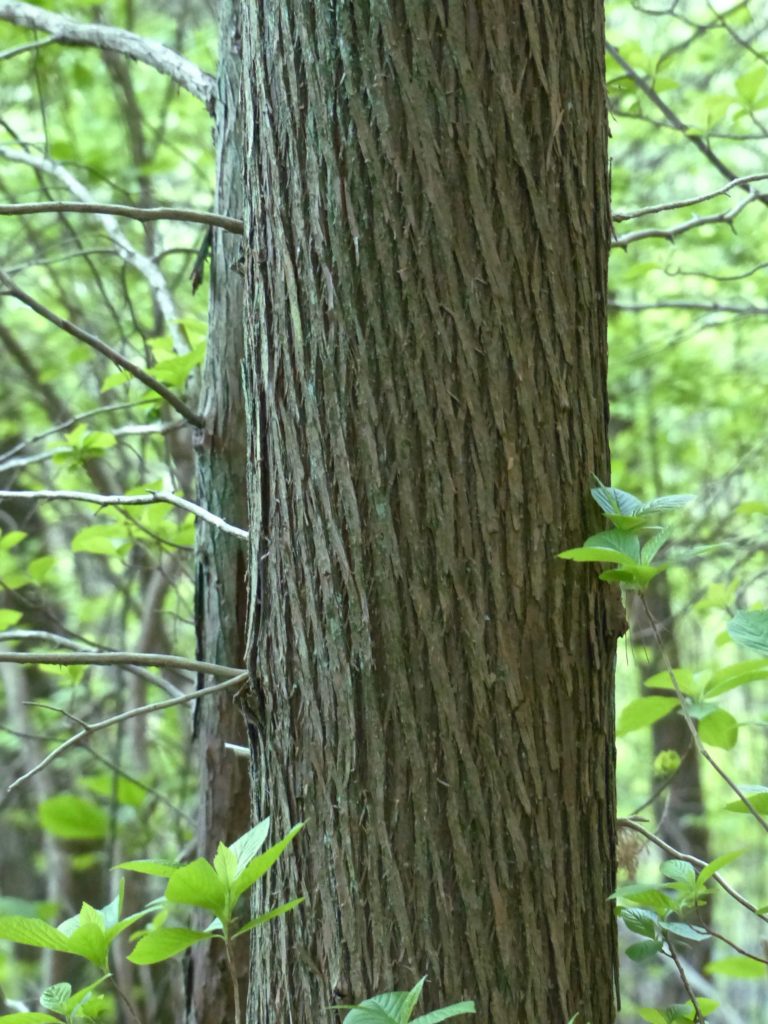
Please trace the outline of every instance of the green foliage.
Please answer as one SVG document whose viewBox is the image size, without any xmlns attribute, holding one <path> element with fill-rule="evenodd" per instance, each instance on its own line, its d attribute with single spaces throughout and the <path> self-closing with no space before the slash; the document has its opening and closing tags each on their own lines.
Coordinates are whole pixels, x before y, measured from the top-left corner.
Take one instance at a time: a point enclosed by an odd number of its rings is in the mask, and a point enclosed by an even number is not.
<svg viewBox="0 0 768 1024">
<path fill-rule="evenodd" d="M 475 1004 L 471 1001 L 464 1001 L 442 1008 L 412 1019 L 412 1014 L 419 999 L 427 976 L 421 978 L 411 990 L 385 993 L 369 998 L 354 1006 L 342 1005 L 335 1008 L 349 1010 L 344 1019 L 344 1024 L 438 1024 L 442 1021 L 461 1015 L 475 1012 Z"/>
</svg>

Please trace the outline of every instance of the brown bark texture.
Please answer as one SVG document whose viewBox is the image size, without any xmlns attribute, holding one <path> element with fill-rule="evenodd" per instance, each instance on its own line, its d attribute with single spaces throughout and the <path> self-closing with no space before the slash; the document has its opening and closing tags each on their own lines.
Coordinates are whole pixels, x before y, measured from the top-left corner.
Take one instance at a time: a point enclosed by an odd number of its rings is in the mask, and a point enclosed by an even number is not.
<svg viewBox="0 0 768 1024">
<path fill-rule="evenodd" d="M 236 525 L 247 526 L 244 413 L 241 369 L 243 354 L 243 279 L 234 268 L 241 254 L 241 239 L 216 229 L 213 234 L 210 265 L 211 283 L 208 345 L 203 377 L 202 410 L 207 427 L 197 435 L 197 502 Z M 230 693 L 198 702 L 195 717 L 195 737 L 200 763 L 197 855 L 212 859 L 220 841 L 230 843 L 250 827 L 248 761 L 235 756 L 224 743 L 247 744 L 244 723 Z M 234 666 L 244 664 L 246 603 L 245 574 L 247 551 L 242 541 L 199 520 L 196 529 L 196 617 L 198 656 L 212 662 Z M 227 0 L 220 4 L 220 55 L 216 103 L 217 213 L 235 217 L 242 216 L 242 156 L 240 102 L 240 29 L 237 8 Z M 215 1024 L 234 1019 L 233 993 L 222 944 L 217 942 L 196 945 L 188 955 L 186 978 L 186 1024 Z M 239 969 L 243 999 L 247 988 L 248 943 L 241 943 Z"/>
<path fill-rule="evenodd" d="M 308 825 L 255 899 L 257 910 L 298 894 L 304 906 L 253 934 L 249 1021 L 307 1024 L 329 1019 L 328 1006 L 411 985 L 425 973 L 425 1007 L 475 998 L 478 1020 L 492 1024 L 561 1024 L 577 1011 L 592 1024 L 614 1020 L 615 927 L 608 897 L 614 887 L 613 593 L 587 569 L 555 558 L 601 526 L 589 497 L 590 473 L 608 476 L 605 303 L 609 229 L 602 0 L 464 0 L 292 0 L 243 4 L 246 204 L 246 349 L 251 523 L 248 702 L 258 731 L 254 794 L 255 817 L 272 814 L 275 838 L 301 819 Z"/>
</svg>

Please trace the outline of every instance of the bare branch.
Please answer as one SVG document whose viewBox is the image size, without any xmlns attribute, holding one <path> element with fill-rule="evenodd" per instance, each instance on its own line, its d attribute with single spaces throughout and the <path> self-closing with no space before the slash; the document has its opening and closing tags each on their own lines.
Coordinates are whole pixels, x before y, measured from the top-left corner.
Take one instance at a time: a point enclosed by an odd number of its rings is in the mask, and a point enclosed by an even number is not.
<svg viewBox="0 0 768 1024">
<path fill-rule="evenodd" d="M 626 212 L 613 212 L 612 217 L 613 221 L 617 223 L 662 212 L 686 207 L 704 202 L 721 195 L 729 193 L 732 188 L 759 181 L 768 179 L 768 173 L 760 173 L 734 179 L 719 189 L 697 196 L 682 199 Z M 0 214 L 4 211 L 5 207 L 0 207 Z"/>
<path fill-rule="evenodd" d="M 174 505 L 215 526 L 221 530 L 241 539 L 248 539 L 249 535 L 248 531 L 229 523 L 222 518 L 194 503 L 172 493 L 152 491 L 145 495 L 129 495 L 121 494 L 109 495 L 86 492 L 57 490 L 13 491 L 0 490 L 0 499 L 20 499 L 27 500 L 62 499 L 86 502 L 103 506 L 131 506 L 164 503 Z"/>
<path fill-rule="evenodd" d="M 59 745 L 34 767 L 18 778 L 7 787 L 6 793 L 10 794 L 16 788 L 47 767 L 67 750 L 95 732 L 130 719 L 189 702 L 208 695 L 221 692 L 247 680 L 248 672 L 242 672 L 222 683 L 202 688 L 172 699 L 138 707 L 93 724 L 84 723 L 82 730 Z M 59 708 L 50 708 L 63 713 Z"/>
<path fill-rule="evenodd" d="M 104 647 L 86 647 L 68 637 L 48 631 L 25 629 L 8 629 L 0 632 L 0 643 L 33 640 L 56 644 L 72 651 L 86 652 L 90 650 L 101 653 L 116 653 Z M 160 676 L 155 675 L 148 670 L 135 665 L 126 665 L 125 671 L 152 684 L 163 690 L 171 697 L 179 696 L 183 692 L 176 685 Z M 187 681 L 192 682 L 190 677 Z"/>
<path fill-rule="evenodd" d="M 650 228 L 626 233 L 615 238 L 612 242 L 612 248 L 624 248 L 631 243 L 648 238 L 662 238 L 672 242 L 680 235 L 688 231 L 706 225 L 719 223 L 728 224 L 732 223 L 745 207 L 755 200 L 763 202 L 766 198 L 766 194 L 750 192 L 747 196 L 729 210 L 719 214 L 714 214 L 701 217 L 696 216 L 671 228 Z M 643 215 L 641 210 L 637 215 Z"/>
<path fill-rule="evenodd" d="M 107 234 L 114 244 L 118 255 L 137 270 L 145 279 L 166 322 L 167 329 L 173 340 L 175 350 L 185 352 L 188 348 L 186 338 L 176 322 L 177 313 L 175 303 L 164 275 L 151 257 L 135 248 L 121 229 L 115 216 L 107 213 L 99 213 L 98 218 Z M 60 181 L 80 203 L 93 203 L 93 197 L 87 188 L 62 164 L 46 156 L 5 146 L 0 146 L 0 156 L 11 161 L 24 164 L 31 167 L 40 174 L 48 174 Z"/>
<path fill-rule="evenodd" d="M 111 360 L 118 366 L 125 370 L 152 390 L 159 394 L 189 422 L 198 427 L 204 427 L 205 422 L 203 418 L 192 410 L 187 404 L 162 383 L 91 333 L 54 313 L 16 285 L 6 273 L 0 270 L 0 281 L 10 294 L 56 326 L 82 341 Z"/>
<path fill-rule="evenodd" d="M 752 305 L 741 305 L 722 303 L 703 303 L 685 300 L 660 300 L 652 303 L 627 303 L 611 301 L 609 305 L 611 309 L 628 312 L 641 312 L 658 309 L 672 309 L 689 310 L 710 313 L 732 313 L 745 316 L 759 315 L 764 316 L 768 315 L 768 307 L 760 307 Z"/>
<path fill-rule="evenodd" d="M 183 208 L 166 207 L 146 208 L 115 204 L 108 204 L 85 202 L 42 202 L 36 203 L 0 204 L 0 215 L 20 215 L 40 213 L 95 213 L 128 218 L 144 222 L 165 220 L 204 224 L 219 227 L 234 234 L 243 235 L 243 221 L 237 219 L 203 211 Z"/>
<path fill-rule="evenodd" d="M 80 651 L 71 653 L 59 652 L 0 652 L 0 663 L 67 665 L 103 665 L 107 666 L 128 665 L 151 667 L 166 667 L 210 675 L 221 678 L 230 678 L 242 675 L 243 669 L 166 654 L 112 651 L 102 652 L 92 652 Z"/>
<path fill-rule="evenodd" d="M 19 0 L 0 0 L 0 19 L 22 27 L 40 30 L 49 33 L 55 41 L 75 45 L 87 45 L 113 51 L 148 65 L 171 78 L 180 86 L 202 101 L 212 114 L 215 95 L 215 79 L 196 65 L 165 45 L 120 28 L 98 24 L 80 23 L 74 20 Z"/>
</svg>

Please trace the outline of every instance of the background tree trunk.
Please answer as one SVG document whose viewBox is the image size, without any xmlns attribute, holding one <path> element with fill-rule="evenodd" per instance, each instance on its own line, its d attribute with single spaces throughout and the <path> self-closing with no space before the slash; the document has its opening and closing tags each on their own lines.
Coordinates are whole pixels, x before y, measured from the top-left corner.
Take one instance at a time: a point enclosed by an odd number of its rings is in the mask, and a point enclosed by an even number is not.
<svg viewBox="0 0 768 1024">
<path fill-rule="evenodd" d="M 302 818 L 309 822 L 290 857 L 274 872 L 259 905 L 302 893 L 304 907 L 255 934 L 252 955 L 250 1021 L 321 1021 L 330 1005 L 410 985 L 427 973 L 426 1006 L 475 998 L 479 1020 L 493 1024 L 557 1024 L 578 1011 L 592 1024 L 614 1020 L 615 927 L 608 897 L 614 886 L 613 651 L 618 619 L 612 592 L 583 567 L 568 566 L 555 556 L 600 527 L 588 495 L 591 471 L 607 478 L 605 284 L 609 231 L 601 0 L 533 5 L 526 0 L 291 3 L 268 0 L 243 6 L 246 200 L 246 334 L 251 522 L 249 644 L 253 683 L 248 699 L 259 733 L 254 799 L 256 817 L 271 813 L 277 835 Z"/>
<path fill-rule="evenodd" d="M 241 256 L 241 238 L 215 230 L 211 250 L 211 294 L 209 318 L 209 338 L 203 381 L 203 411 L 206 421 L 205 435 L 198 437 L 198 501 L 236 525 L 247 526 L 245 463 L 244 412 L 241 371 L 243 352 L 243 279 L 235 267 Z M 220 841 L 229 843 L 250 827 L 250 806 L 247 761 L 226 750 L 224 743 L 246 744 L 245 728 L 230 692 L 218 698 L 199 701 L 196 710 L 196 738 L 200 755 L 200 784 L 197 855 L 212 858 Z M 196 610 L 198 657 L 221 664 L 240 666 L 244 658 L 246 598 L 245 570 L 247 551 L 242 541 L 199 521 L 196 528 Z M 241 46 L 238 5 L 225 0 L 220 3 L 220 54 L 216 110 L 217 211 L 227 216 L 242 217 L 242 126 L 240 108 Z M 221 942 L 196 945 L 189 955 L 187 983 L 187 1024 L 217 1024 L 234 1019 L 233 996 Z M 242 996 L 246 993 L 248 954 L 247 943 L 241 943 Z"/>
</svg>

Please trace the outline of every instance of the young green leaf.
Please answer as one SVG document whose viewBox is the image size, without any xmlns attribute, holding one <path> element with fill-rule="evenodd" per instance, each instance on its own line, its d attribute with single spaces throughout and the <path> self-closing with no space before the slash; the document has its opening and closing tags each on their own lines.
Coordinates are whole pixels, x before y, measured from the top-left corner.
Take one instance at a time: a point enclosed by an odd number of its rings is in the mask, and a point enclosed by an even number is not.
<svg viewBox="0 0 768 1024">
<path fill-rule="evenodd" d="M 303 823 L 297 823 L 285 837 L 276 844 L 250 861 L 234 881 L 231 890 L 232 906 L 239 897 L 243 893 L 261 877 L 265 874 L 276 861 L 284 850 L 303 827 Z"/>
<path fill-rule="evenodd" d="M 273 919 L 283 915 L 300 904 L 304 901 L 304 897 L 300 897 L 286 903 L 249 921 L 241 927 L 234 933 L 233 939 L 252 930 Z"/>
<path fill-rule="evenodd" d="M 622 736 L 658 721 L 680 704 L 677 697 L 648 696 L 638 698 L 630 702 L 622 711 L 618 719 L 616 730 L 617 736 Z"/>
<path fill-rule="evenodd" d="M 170 878 L 165 893 L 165 898 L 171 902 L 195 906 L 210 910 L 217 916 L 223 919 L 226 914 L 228 889 L 209 862 L 203 858 L 199 858 L 189 864 L 177 869 Z"/>
<path fill-rule="evenodd" d="M 207 931 L 200 931 L 184 928 L 158 928 L 142 937 L 127 958 L 130 962 L 140 965 L 147 965 L 157 963 L 169 959 L 198 942 L 210 939 L 214 933 Z"/>
<path fill-rule="evenodd" d="M 768 611 L 738 611 L 726 626 L 727 631 L 733 640 L 739 644 L 763 655 L 768 655 Z"/>
</svg>

